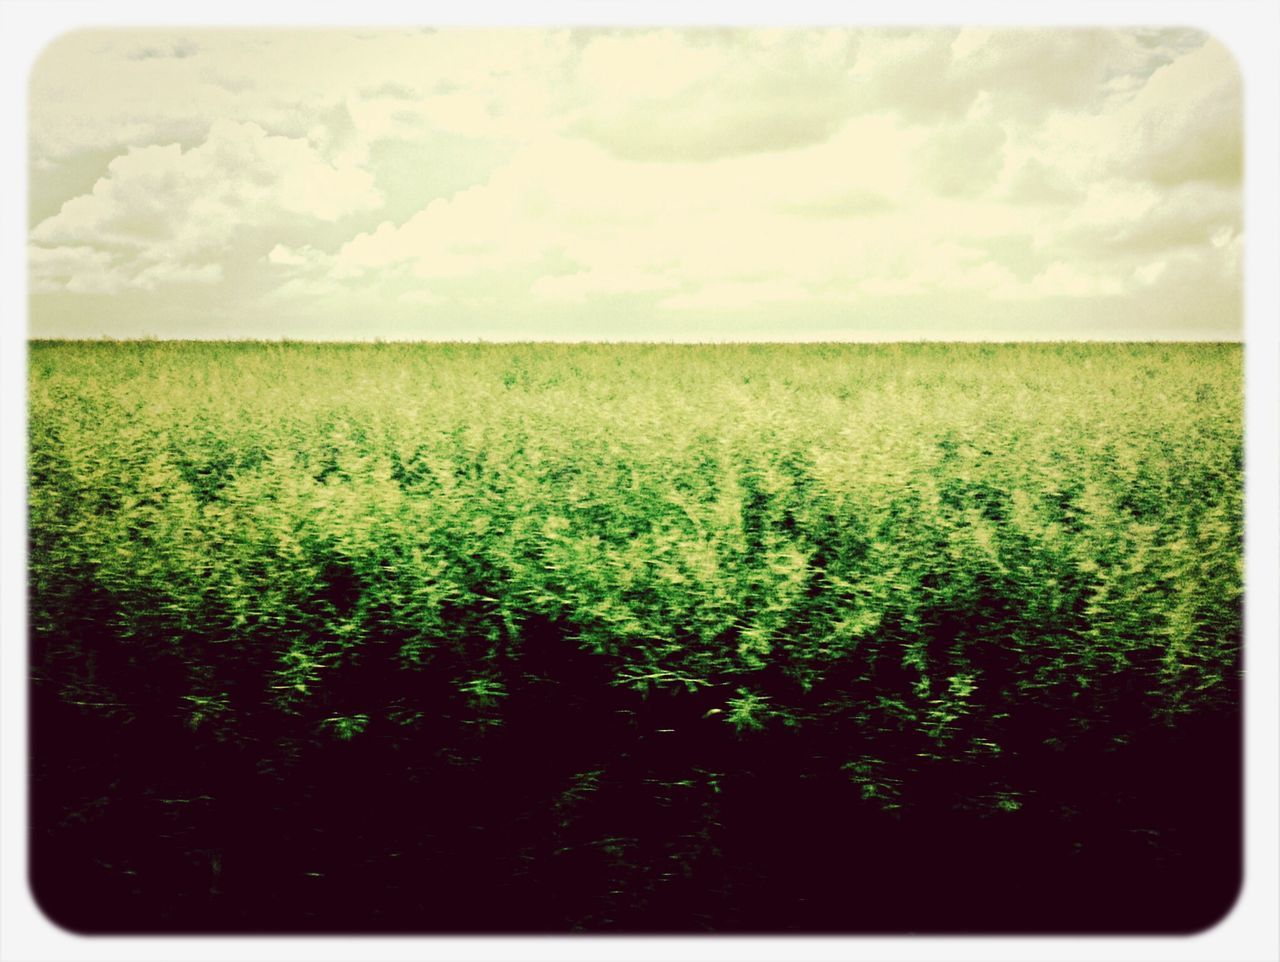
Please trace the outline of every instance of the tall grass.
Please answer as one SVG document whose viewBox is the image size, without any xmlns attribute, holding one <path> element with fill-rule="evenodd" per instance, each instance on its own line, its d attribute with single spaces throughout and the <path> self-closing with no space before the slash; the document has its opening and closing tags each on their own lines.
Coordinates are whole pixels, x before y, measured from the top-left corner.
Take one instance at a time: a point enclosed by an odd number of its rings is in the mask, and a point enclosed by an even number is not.
<svg viewBox="0 0 1280 962">
<path fill-rule="evenodd" d="M 322 924 L 326 906 L 353 896 L 353 866 L 402 892 L 401 916 L 350 908 L 346 925 L 400 925 L 422 906 L 388 864 L 415 844 L 424 872 L 464 857 L 433 833 L 486 815 L 520 827 L 470 853 L 491 877 L 471 882 L 490 899 L 517 881 L 578 880 L 505 923 L 517 927 L 751 927 L 732 905 L 769 900 L 779 926 L 840 927 L 833 908 L 785 911 L 761 876 L 794 858 L 769 850 L 754 793 L 785 794 L 776 831 L 795 830 L 807 797 L 822 825 L 810 842 L 871 850 L 882 874 L 896 858 L 869 839 L 867 825 L 949 826 L 983 835 L 1007 879 L 1020 845 L 1061 863 L 1124 838 L 1126 871 L 1170 862 L 1191 872 L 1230 831 L 1195 825 L 1165 766 L 1169 752 L 1230 752 L 1240 670 L 1242 493 L 1241 358 L 1235 345 L 879 345 L 875 346 L 357 345 L 33 342 L 30 351 L 30 614 L 37 751 L 52 805 L 45 880 L 83 865 L 69 838 L 102 840 L 78 806 L 99 791 L 103 810 L 143 811 L 157 793 L 184 800 L 183 842 L 165 842 L 139 821 L 133 843 L 157 854 L 145 868 L 122 847 L 84 884 L 103 891 L 129 871 L 137 905 L 160 898 L 173 924 L 207 924 L 211 892 L 272 892 L 289 925 Z M 235 793 L 293 815 L 289 832 L 319 831 L 347 881 L 302 908 L 284 894 L 305 883 L 314 848 L 299 837 L 274 862 L 280 879 L 229 881 L 232 863 L 259 864 L 229 838 Z M 313 797 L 336 771 L 398 795 L 365 863 L 333 842 L 368 830 L 379 804 L 362 795 L 347 822 Z M 108 756 L 131 783 L 113 802 L 108 773 L 77 738 L 98 724 L 117 734 Z M 411 812 L 431 781 L 456 797 L 426 830 Z M 189 890 L 185 909 L 156 894 L 179 875 Z M 233 919 L 264 926 L 243 895 Z M 919 910 L 954 927 L 944 899 Z M 192 850 L 218 853 L 213 883 L 205 866 Z M 71 899 L 62 875 L 46 902 Z M 1116 808 L 1101 829 L 1094 805 Z M 1238 787 L 1218 786 L 1229 810 Z"/>
</svg>

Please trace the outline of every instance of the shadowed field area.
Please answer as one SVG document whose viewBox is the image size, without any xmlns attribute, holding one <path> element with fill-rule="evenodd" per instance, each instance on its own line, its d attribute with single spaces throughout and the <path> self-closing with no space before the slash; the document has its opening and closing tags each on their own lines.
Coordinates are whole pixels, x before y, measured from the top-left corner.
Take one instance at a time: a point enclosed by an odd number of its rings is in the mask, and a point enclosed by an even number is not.
<svg viewBox="0 0 1280 962">
<path fill-rule="evenodd" d="M 160 342 L 31 342 L 29 365 L 29 584 L 32 716 L 32 884 L 47 913 L 77 931 L 480 932 L 512 931 L 1185 932 L 1213 924 L 1234 900 L 1240 876 L 1242 397 L 1239 345 L 330 345 Z"/>
</svg>

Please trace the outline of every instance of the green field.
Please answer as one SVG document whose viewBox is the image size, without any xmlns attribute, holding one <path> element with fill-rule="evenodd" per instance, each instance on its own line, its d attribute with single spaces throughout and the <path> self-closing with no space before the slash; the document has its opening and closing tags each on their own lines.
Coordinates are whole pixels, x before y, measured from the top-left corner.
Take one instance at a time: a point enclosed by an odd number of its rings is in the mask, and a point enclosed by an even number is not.
<svg viewBox="0 0 1280 962">
<path fill-rule="evenodd" d="M 119 342 L 31 342 L 29 360 L 29 608 L 33 705 L 33 882 L 47 911 L 80 930 L 238 929 L 451 930 L 1182 930 L 1210 923 L 1234 897 L 1238 868 L 1238 777 L 1243 515 L 1241 347 L 1223 344 L 867 345 L 465 345 Z"/>
</svg>

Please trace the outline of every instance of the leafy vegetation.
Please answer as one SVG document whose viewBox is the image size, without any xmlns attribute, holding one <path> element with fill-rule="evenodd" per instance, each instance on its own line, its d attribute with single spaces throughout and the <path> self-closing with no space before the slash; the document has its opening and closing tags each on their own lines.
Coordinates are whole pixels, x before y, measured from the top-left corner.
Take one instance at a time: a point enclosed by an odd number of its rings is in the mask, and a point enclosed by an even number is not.
<svg viewBox="0 0 1280 962">
<path fill-rule="evenodd" d="M 30 349 L 30 600 L 36 817 L 33 880 L 50 913 L 78 928 L 664 929 L 1171 929 L 1210 922 L 1235 895 L 1237 856 L 1242 496 L 1241 355 L 1236 345 L 358 345 L 33 342 Z M 1104 900 L 1138 880 L 1153 894 L 1121 911 Z"/>
</svg>

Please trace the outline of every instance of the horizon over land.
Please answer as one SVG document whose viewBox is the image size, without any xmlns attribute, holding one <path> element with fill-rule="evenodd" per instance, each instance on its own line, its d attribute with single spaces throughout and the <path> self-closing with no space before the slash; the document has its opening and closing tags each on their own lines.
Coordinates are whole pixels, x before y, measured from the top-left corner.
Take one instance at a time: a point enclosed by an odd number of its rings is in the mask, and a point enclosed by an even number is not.
<svg viewBox="0 0 1280 962">
<path fill-rule="evenodd" d="M 1231 52 L 1202 30 L 1136 29 L 864 29 L 80 30 L 54 40 L 30 73 L 26 442 L 30 739 L 29 887 L 49 920 L 77 934 L 492 934 L 496 933 L 1191 934 L 1219 921 L 1243 885 L 1242 681 L 1244 490 L 1242 94 Z"/>
<path fill-rule="evenodd" d="M 1139 339 L 1064 338 L 1028 339 L 953 339 L 921 338 L 917 339 L 817 340 L 566 340 L 534 339 L 521 340 L 376 338 L 358 339 L 288 337 L 274 338 L 159 337 L 155 336 L 119 337 L 104 335 L 97 337 L 27 337 L 26 343 L 193 343 L 220 344 L 325 344 L 346 345 L 387 344 L 410 345 L 460 345 L 464 344 L 506 346 L 562 345 L 717 346 L 835 346 L 924 344 L 963 345 L 1148 344 L 1246 344 L 1245 338 L 1161 338 Z"/>
</svg>

